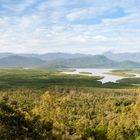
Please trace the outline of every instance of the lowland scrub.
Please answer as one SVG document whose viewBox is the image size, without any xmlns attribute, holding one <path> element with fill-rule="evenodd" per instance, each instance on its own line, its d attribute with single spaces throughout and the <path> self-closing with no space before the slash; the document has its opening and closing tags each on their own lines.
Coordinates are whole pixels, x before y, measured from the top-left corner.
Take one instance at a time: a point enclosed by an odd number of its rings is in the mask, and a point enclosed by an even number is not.
<svg viewBox="0 0 140 140">
<path fill-rule="evenodd" d="M 70 87 L 66 88 L 58 87 L 52 87 L 48 88 L 46 92 L 42 94 L 39 90 L 37 94 L 37 92 L 23 89 L 11 92 L 1 92 L 0 115 L 0 139 L 26 139 L 55 140 L 103 140 L 138 140 L 140 135 L 140 128 L 139 121 L 140 123 L 139 112 L 139 91 L 134 89 L 134 90 L 101 89 L 87 88 L 74 88 Z"/>
</svg>

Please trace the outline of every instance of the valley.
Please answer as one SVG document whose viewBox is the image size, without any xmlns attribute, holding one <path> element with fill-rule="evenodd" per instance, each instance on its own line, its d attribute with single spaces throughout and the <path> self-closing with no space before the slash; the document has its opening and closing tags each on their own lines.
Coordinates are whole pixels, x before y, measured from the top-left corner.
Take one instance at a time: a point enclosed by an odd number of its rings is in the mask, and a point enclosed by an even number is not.
<svg viewBox="0 0 140 140">
<path fill-rule="evenodd" d="M 0 0 L 0 140 L 140 140 L 140 0 Z"/>
<path fill-rule="evenodd" d="M 44 55 L 39 58 L 39 56 L 34 54 L 30 55 L 24 54 L 24 56 L 7 54 L 2 54 L 3 58 L 0 59 L 0 131 L 0 139 L 4 140 L 11 139 L 23 139 L 25 138 L 33 140 L 90 140 L 137 140 L 140 138 L 139 111 L 139 96 L 140 92 L 139 88 L 140 82 L 140 77 L 139 62 L 117 62 L 109 59 L 101 55 L 90 56 L 79 54 L 80 55 L 68 54 L 50 54 Z M 119 65 L 123 63 L 123 68 Z M 50 58 L 54 55 L 53 59 Z M 47 57 L 48 61 L 45 60 Z"/>
<path fill-rule="evenodd" d="M 0 139 L 14 139 L 15 137 L 22 140 L 22 135 L 32 140 L 37 139 L 41 140 L 45 139 L 52 140 L 50 139 L 63 140 L 61 139 L 70 140 L 86 140 L 90 139 L 99 140 L 134 140 L 139 138 L 139 99 L 139 94 L 140 92 L 138 86 L 132 85 L 138 81 L 133 78 L 133 82 L 122 82 L 122 81 L 115 83 L 111 82 L 103 83 L 99 80 L 105 78 L 101 75 L 87 76 L 92 69 L 89 70 L 85 69 L 86 73 L 78 74 L 64 74 L 61 69 L 9 69 L 5 68 L 0 70 Z M 74 69 L 67 69 L 67 72 L 75 72 Z M 129 119 L 125 120 L 127 116 Z"/>
</svg>

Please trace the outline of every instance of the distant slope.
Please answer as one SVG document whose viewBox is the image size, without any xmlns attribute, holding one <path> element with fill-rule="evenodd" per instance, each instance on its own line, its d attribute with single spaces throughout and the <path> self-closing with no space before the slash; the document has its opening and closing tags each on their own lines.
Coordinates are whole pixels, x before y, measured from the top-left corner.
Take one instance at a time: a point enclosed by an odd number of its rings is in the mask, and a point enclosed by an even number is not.
<svg viewBox="0 0 140 140">
<path fill-rule="evenodd" d="M 37 58 L 29 58 L 16 55 L 12 55 L 12 56 L 5 57 L 0 59 L 0 67 L 30 67 L 28 68 L 32 67 L 35 67 L 40 66 L 46 63 L 46 62 Z"/>
<path fill-rule="evenodd" d="M 66 67 L 81 68 L 86 68 L 101 67 L 110 67 L 114 66 L 114 61 L 113 61 L 109 59 L 104 56 L 100 55 L 96 55 L 94 56 L 90 56 L 78 58 L 69 59 L 65 60 L 59 60 L 53 61 L 48 64 L 48 66 L 59 67 Z"/>
<path fill-rule="evenodd" d="M 45 54 L 40 57 L 41 58 L 44 60 L 48 61 L 52 60 L 65 59 L 78 58 L 86 56 L 87 55 L 81 54 L 77 54 L 63 53 L 47 53 L 49 54 Z"/>
<path fill-rule="evenodd" d="M 19 54 L 20 56 L 29 57 L 34 57 L 44 60 L 48 62 L 49 61 L 61 59 L 61 60 L 64 59 L 78 58 L 83 57 L 88 55 L 82 54 L 78 54 L 77 52 L 77 54 L 63 53 L 47 53 L 45 54 Z"/>
<path fill-rule="evenodd" d="M 117 62 L 109 59 L 102 55 L 97 55 L 93 56 L 90 56 L 78 58 L 63 60 L 58 60 L 52 61 L 48 63 L 48 67 L 66 68 L 140 68 L 140 63 L 137 63 L 130 61 Z"/>
<path fill-rule="evenodd" d="M 121 61 L 123 62 L 118 62 L 116 66 L 116 68 L 140 68 L 140 63 L 139 62 L 127 61 Z"/>
<path fill-rule="evenodd" d="M 38 54 L 21 54 L 17 55 L 8 53 L 3 53 L 5 54 L 0 53 L 0 67 L 30 67 L 28 68 L 35 67 L 44 67 L 63 68 L 140 68 L 140 63 L 138 62 L 134 62 L 130 60 L 121 61 L 120 58 L 117 61 L 109 59 L 109 55 L 111 57 L 112 54 L 113 56 L 113 53 L 109 52 L 104 55 L 108 55 L 108 56 L 100 55 L 93 55 L 77 54 L 59 53 Z M 126 58 L 122 59 L 123 60 Z M 114 58 L 115 60 L 115 57 Z"/>
<path fill-rule="evenodd" d="M 104 53 L 105 56 L 110 59 L 116 61 L 120 62 L 121 61 L 127 61 L 140 62 L 140 52 L 134 53 L 117 53 L 108 52 Z"/>
<path fill-rule="evenodd" d="M 14 55 L 13 53 L 0 53 L 0 59 L 6 57 Z"/>
</svg>

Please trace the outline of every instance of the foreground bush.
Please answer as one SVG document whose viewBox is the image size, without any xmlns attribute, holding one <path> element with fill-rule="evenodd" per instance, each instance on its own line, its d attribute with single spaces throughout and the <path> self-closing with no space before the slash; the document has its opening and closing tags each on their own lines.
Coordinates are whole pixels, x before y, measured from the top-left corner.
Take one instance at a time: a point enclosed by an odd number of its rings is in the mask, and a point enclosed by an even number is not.
<svg viewBox="0 0 140 140">
<path fill-rule="evenodd" d="M 79 88 L 75 88 L 53 87 L 43 94 L 40 93 L 40 91 L 32 91 L 20 90 L 8 92 L 1 92 L 0 101 L 0 139 L 3 140 L 68 140 L 138 140 L 140 136 L 140 117 L 139 112 L 140 110 L 139 105 L 140 107 L 139 93 L 134 90 L 117 90 L 101 89 Z"/>
</svg>

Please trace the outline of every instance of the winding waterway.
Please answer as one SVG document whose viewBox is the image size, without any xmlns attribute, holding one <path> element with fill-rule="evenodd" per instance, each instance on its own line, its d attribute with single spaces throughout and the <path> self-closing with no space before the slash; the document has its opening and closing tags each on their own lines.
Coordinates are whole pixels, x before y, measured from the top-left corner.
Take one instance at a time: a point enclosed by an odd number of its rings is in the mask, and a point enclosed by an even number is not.
<svg viewBox="0 0 140 140">
<path fill-rule="evenodd" d="M 105 73 L 113 70 L 115 69 L 76 69 L 75 71 L 69 72 L 64 72 L 62 73 L 69 74 L 78 74 L 82 75 L 95 76 L 103 76 L 104 78 L 100 80 L 102 83 L 111 82 L 116 82 L 116 81 L 124 78 L 128 78 L 126 77 L 117 76 L 115 75 L 105 74 Z M 88 72 L 92 74 L 81 74 L 81 72 Z M 137 76 L 133 76 L 136 77 L 140 77 L 140 74 L 137 74 L 133 73 Z"/>
</svg>

